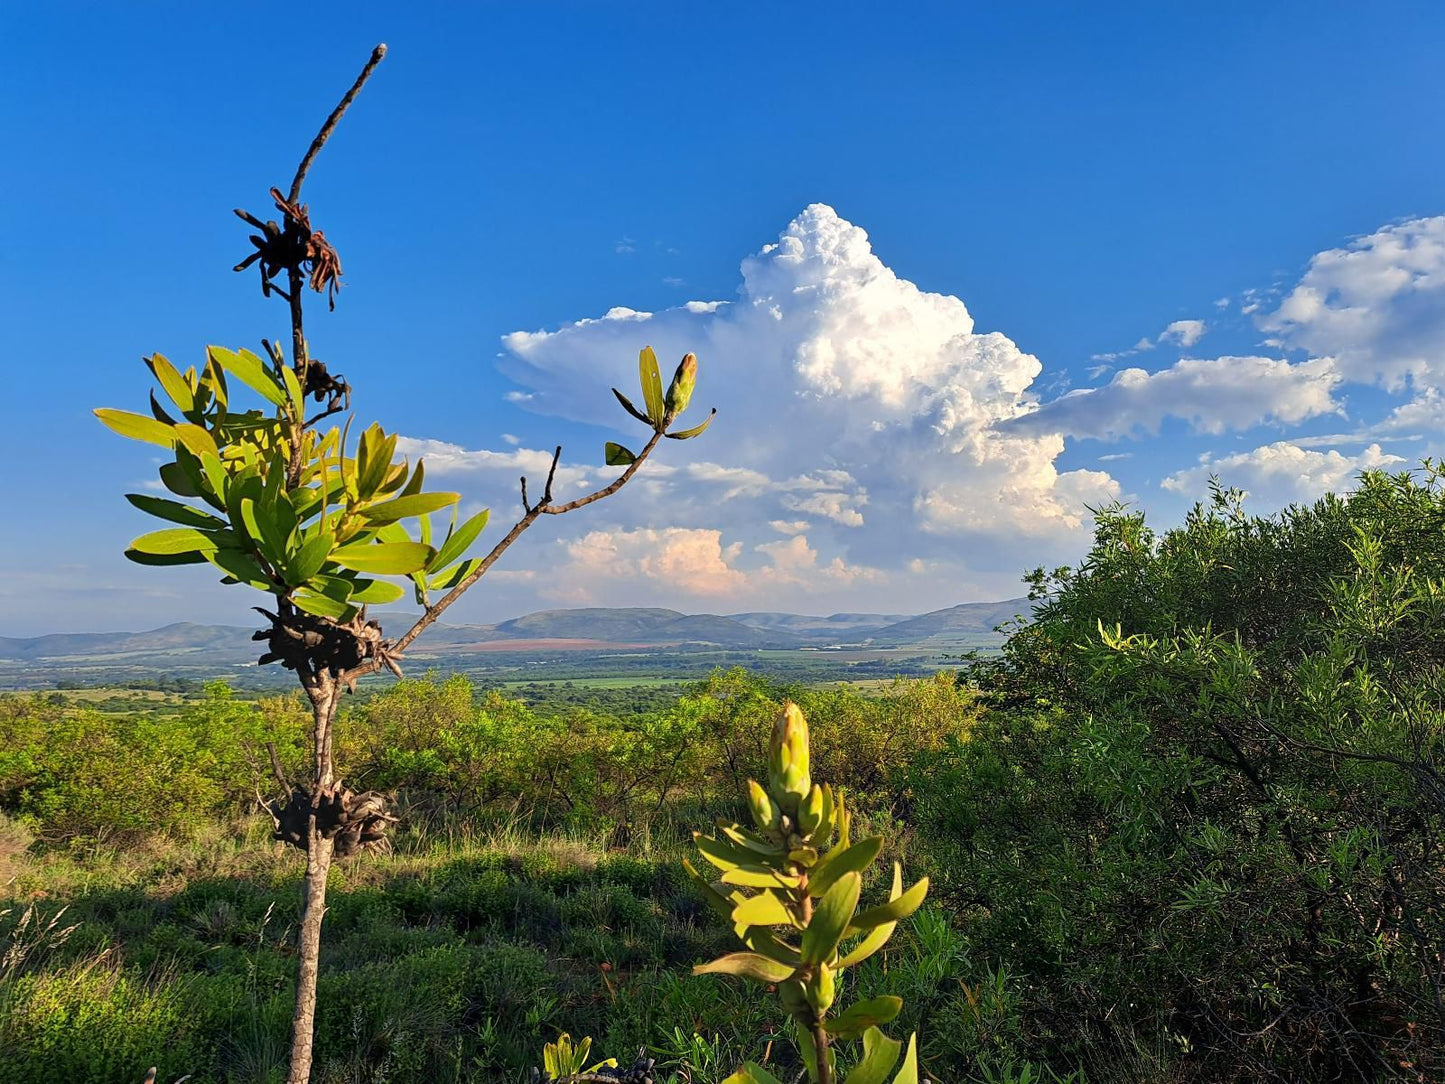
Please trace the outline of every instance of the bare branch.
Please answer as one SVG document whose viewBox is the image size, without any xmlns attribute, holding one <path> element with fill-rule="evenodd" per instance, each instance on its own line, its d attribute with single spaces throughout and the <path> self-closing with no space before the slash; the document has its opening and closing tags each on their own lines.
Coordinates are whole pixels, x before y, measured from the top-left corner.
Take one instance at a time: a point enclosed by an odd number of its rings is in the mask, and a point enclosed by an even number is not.
<svg viewBox="0 0 1445 1084">
<path fill-rule="evenodd" d="M 660 429 L 655 431 L 648 443 L 621 475 L 611 483 L 603 488 L 576 500 L 559 505 L 545 504 L 539 508 L 543 513 L 551 515 L 564 514 L 582 507 L 615 493 L 625 485 L 637 471 L 654 449 L 664 432 Z"/>
<path fill-rule="evenodd" d="M 481 561 L 476 569 L 418 617 L 413 625 L 386 653 L 393 658 L 399 656 L 454 603 L 489 570 L 508 548 L 543 514 L 561 514 L 583 507 L 618 491 L 632 478 L 655 449 L 663 434 L 659 428 L 635 459 L 617 479 L 601 489 L 564 505 L 550 505 L 551 492 L 562 449 L 559 445 L 555 450 L 542 499 L 536 505 L 527 505 L 526 478 L 522 478 L 524 515 Z M 347 685 L 364 676 L 376 672 L 383 664 L 382 659 L 370 658 L 338 677 L 338 685 Z"/>
<path fill-rule="evenodd" d="M 283 793 L 289 793 L 290 785 L 281 764 L 274 742 L 268 741 L 266 745 L 269 755 L 274 777 Z"/>
<path fill-rule="evenodd" d="M 314 160 L 329 138 L 342 116 L 352 103 L 377 66 L 386 55 L 387 47 L 383 42 L 375 47 L 368 61 L 354 83 L 328 117 L 309 147 L 296 171 L 289 194 L 288 202 L 294 204 L 298 201 L 303 183 Z"/>
</svg>

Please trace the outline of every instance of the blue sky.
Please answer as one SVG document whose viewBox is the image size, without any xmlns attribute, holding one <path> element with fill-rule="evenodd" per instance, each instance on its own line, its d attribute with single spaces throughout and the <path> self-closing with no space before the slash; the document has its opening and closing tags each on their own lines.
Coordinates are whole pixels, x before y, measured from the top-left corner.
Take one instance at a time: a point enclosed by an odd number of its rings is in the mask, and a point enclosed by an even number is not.
<svg viewBox="0 0 1445 1084">
<path fill-rule="evenodd" d="M 266 188 L 287 182 L 315 128 L 378 40 L 391 52 L 313 171 L 304 196 L 343 258 L 347 284 L 335 313 L 311 303 L 312 349 L 352 380 L 359 420 L 379 419 L 430 458 L 440 480 L 509 522 L 516 475 L 561 441 L 573 486 L 603 478 L 601 443 L 631 432 L 606 393 L 649 342 L 668 360 L 695 348 L 704 366 L 699 398 L 723 411 L 704 439 L 670 447 L 647 481 L 614 500 L 540 527 L 454 615 L 484 622 L 551 605 L 644 604 L 715 613 L 751 609 L 912 611 L 1016 593 L 1025 567 L 1077 559 L 1088 541 L 1087 503 L 1129 498 L 1168 524 L 1202 493 L 1210 470 L 1249 490 L 1260 511 L 1344 485 L 1361 465 L 1404 466 L 1437 449 L 1445 401 L 1445 120 L 1445 11 L 1435 4 L 985 5 L 546 4 L 241 6 L 49 3 L 0 10 L 0 124 L 6 134 L 0 226 L 8 376 L 0 435 L 7 514 L 0 518 L 0 634 L 151 627 L 172 620 L 247 622 L 247 591 L 221 589 L 203 570 L 130 567 L 120 550 L 148 524 L 120 498 L 154 476 L 150 456 L 101 429 L 89 409 L 144 404 L 143 353 L 194 364 L 208 342 L 244 347 L 285 331 L 285 308 L 229 269 L 249 248 L 232 206 L 266 211 Z"/>
</svg>

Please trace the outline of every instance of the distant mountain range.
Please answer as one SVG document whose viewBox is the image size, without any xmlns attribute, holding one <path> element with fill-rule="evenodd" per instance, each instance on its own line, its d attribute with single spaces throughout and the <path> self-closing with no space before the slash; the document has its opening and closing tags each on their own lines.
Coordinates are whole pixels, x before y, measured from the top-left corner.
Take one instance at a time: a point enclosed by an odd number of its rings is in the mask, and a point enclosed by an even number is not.
<svg viewBox="0 0 1445 1084">
<path fill-rule="evenodd" d="M 921 615 L 850 613 L 816 616 L 766 612 L 691 615 L 664 608 L 590 608 L 541 611 L 492 625 L 436 625 L 409 653 L 412 658 L 437 660 L 483 652 L 613 651 L 631 649 L 790 649 L 823 650 L 856 647 L 887 649 L 916 647 L 931 651 L 995 645 L 1003 640 L 994 627 L 1032 609 L 1027 598 L 987 603 L 967 603 Z M 0 686 L 8 677 L 41 670 L 52 672 L 200 666 L 244 666 L 254 662 L 261 648 L 252 639 L 253 628 L 176 623 L 145 632 L 55 634 L 31 638 L 0 638 Z M 381 615 L 386 628 L 404 627 L 405 614 Z"/>
</svg>

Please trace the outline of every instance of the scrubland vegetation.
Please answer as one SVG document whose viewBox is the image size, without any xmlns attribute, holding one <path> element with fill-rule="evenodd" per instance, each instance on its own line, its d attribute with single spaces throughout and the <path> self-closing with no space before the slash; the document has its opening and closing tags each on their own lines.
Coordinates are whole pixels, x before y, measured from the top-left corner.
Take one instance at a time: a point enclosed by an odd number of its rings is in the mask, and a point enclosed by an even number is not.
<svg viewBox="0 0 1445 1084">
<path fill-rule="evenodd" d="M 354 707 L 337 731 L 337 773 L 350 784 L 393 794 L 402 817 L 392 854 L 351 857 L 333 867 L 317 1005 L 317 1081 L 520 1080 L 559 1032 L 593 1036 L 596 1050 L 626 1062 L 643 1045 L 658 1059 L 660 1080 L 719 1082 L 749 1058 L 789 1081 L 801 1068 L 775 999 L 691 968 L 729 949 L 732 936 L 682 870 L 692 831 L 738 817 L 747 778 L 766 778 L 767 735 L 785 695 L 801 703 L 812 725 L 814 777 L 844 782 L 859 821 L 885 838 L 883 857 L 933 881 L 928 903 L 882 952 L 844 977 L 846 999 L 901 994 L 903 1032 L 918 1029 L 922 1071 L 938 1081 L 1439 1080 L 1445 1073 L 1445 884 L 1441 715 L 1445 703 L 1445 492 L 1431 468 L 1412 476 L 1365 475 L 1356 492 L 1266 519 L 1245 515 L 1233 494 L 1218 491 L 1179 528 L 1156 536 L 1133 510 L 1102 510 L 1092 550 L 1078 566 L 1032 577 L 1040 608 L 996 660 L 875 690 L 787 688 L 734 669 L 661 702 L 530 705 L 439 675 L 402 682 Z M 117 715 L 20 695 L 0 703 L 0 1073 L 24 1081 L 136 1080 L 153 1063 L 165 1080 L 272 1082 L 286 1075 L 303 854 L 272 844 L 254 792 L 270 776 L 266 742 L 298 773 L 305 760 L 312 713 L 297 697 L 245 702 L 214 686 L 203 701 Z M 872 874 L 863 900 L 883 899 L 886 874 Z"/>
</svg>

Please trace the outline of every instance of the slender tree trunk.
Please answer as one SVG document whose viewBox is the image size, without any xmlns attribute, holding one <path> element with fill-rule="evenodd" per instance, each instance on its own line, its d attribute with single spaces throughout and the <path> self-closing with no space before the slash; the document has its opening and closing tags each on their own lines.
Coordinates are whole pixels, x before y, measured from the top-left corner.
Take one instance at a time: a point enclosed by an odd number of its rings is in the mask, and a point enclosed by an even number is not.
<svg viewBox="0 0 1445 1084">
<path fill-rule="evenodd" d="M 293 1036 L 287 1084 L 309 1084 L 313 1053 L 316 994 L 328 876 L 332 864 L 334 841 L 318 832 L 315 809 L 323 790 L 333 782 L 331 750 L 331 728 L 339 699 L 339 689 L 334 681 L 323 677 L 316 685 L 306 688 L 313 707 L 315 752 L 315 770 L 311 791 L 313 813 L 309 821 L 307 839 L 307 868 L 302 890 L 302 908 L 298 947 L 299 963 L 293 1019 Z"/>
</svg>

